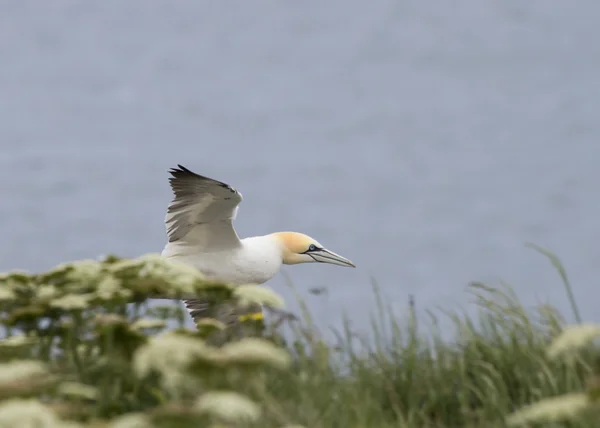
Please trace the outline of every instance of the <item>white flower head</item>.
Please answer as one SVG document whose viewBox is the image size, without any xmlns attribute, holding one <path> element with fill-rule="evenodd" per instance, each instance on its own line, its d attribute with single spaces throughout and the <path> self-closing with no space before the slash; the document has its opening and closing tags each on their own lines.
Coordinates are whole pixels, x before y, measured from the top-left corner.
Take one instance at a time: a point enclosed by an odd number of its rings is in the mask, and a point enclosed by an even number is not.
<svg viewBox="0 0 600 428">
<path fill-rule="evenodd" d="M 96 291 L 96 295 L 101 299 L 105 300 L 109 300 L 116 297 L 127 298 L 131 297 L 133 293 L 129 290 L 122 286 L 121 281 L 111 275 L 105 275 L 98 283 Z"/>
<path fill-rule="evenodd" d="M 267 287 L 254 285 L 242 285 L 235 288 L 234 292 L 234 296 L 238 298 L 243 304 L 256 303 L 276 308 L 285 308 L 284 300 L 276 293 Z"/>
<path fill-rule="evenodd" d="M 53 285 L 49 285 L 46 284 L 39 286 L 36 291 L 36 298 L 39 300 L 44 301 L 49 300 L 55 297 L 59 294 L 57 288 Z"/>
<path fill-rule="evenodd" d="M 29 400 L 13 399 L 0 403 L 0 428 L 71 428 L 80 427 L 80 425 L 73 422 L 62 421 L 47 407 L 36 400 Z"/>
<path fill-rule="evenodd" d="M 67 279 L 74 282 L 84 284 L 92 282 L 98 279 L 102 273 L 103 267 L 102 263 L 91 259 L 85 259 L 67 263 L 63 263 L 58 265 L 44 275 L 51 276 L 61 274 L 65 275 Z"/>
<path fill-rule="evenodd" d="M 136 262 L 142 264 L 139 273 L 140 278 L 149 277 L 159 280 L 171 285 L 175 293 L 191 294 L 194 293 L 195 287 L 204 277 L 199 270 L 185 263 L 168 259 L 158 254 L 150 254 L 139 257 Z"/>
<path fill-rule="evenodd" d="M 532 423 L 549 422 L 556 422 L 570 419 L 576 416 L 593 404 L 585 393 L 572 393 L 560 396 L 549 398 L 525 407 L 511 414 L 507 419 L 508 425 L 528 425 Z"/>
<path fill-rule="evenodd" d="M 187 386 L 191 380 L 185 371 L 194 361 L 202 360 L 211 363 L 218 363 L 219 351 L 210 347 L 198 338 L 188 337 L 172 333 L 164 333 L 153 338 L 136 352 L 133 362 L 135 372 L 139 377 L 143 377 L 154 371 L 160 373 L 163 386 L 172 391 L 178 388 Z"/>
<path fill-rule="evenodd" d="M 93 400 L 97 397 L 98 393 L 97 389 L 91 386 L 75 382 L 64 382 L 59 385 L 57 392 L 61 395 L 66 396 L 76 397 Z"/>
<path fill-rule="evenodd" d="M 32 360 L 22 360 L 20 361 L 13 361 L 6 363 L 0 365 L 0 385 L 9 385 L 17 382 L 40 378 L 40 377 L 48 375 L 47 367 L 41 362 Z"/>
<path fill-rule="evenodd" d="M 130 326 L 134 330 L 157 329 L 159 329 L 166 327 L 166 321 L 164 320 L 142 318 L 137 320 Z"/>
<path fill-rule="evenodd" d="M 9 288 L 2 287 L 1 289 L 0 287 L 0 301 L 11 301 L 16 299 L 16 295 L 14 291 Z"/>
<path fill-rule="evenodd" d="M 50 302 L 50 306 L 56 308 L 67 310 L 80 310 L 84 309 L 88 307 L 90 301 L 94 296 L 90 294 L 70 294 L 51 300 Z"/>
<path fill-rule="evenodd" d="M 196 321 L 196 325 L 198 329 L 217 330 L 221 331 L 227 328 L 226 324 L 222 322 L 212 318 L 201 318 L 197 323 Z"/>
<path fill-rule="evenodd" d="M 578 324 L 565 327 L 559 336 L 555 338 L 549 347 L 547 353 L 550 358 L 556 358 L 563 355 L 567 355 L 577 351 L 591 343 L 596 339 L 600 337 L 600 324 L 587 323 L 589 324 Z"/>
<path fill-rule="evenodd" d="M 7 347 L 14 348 L 30 346 L 36 344 L 38 340 L 36 337 L 32 336 L 19 335 L 15 335 L 4 339 L 0 339 L 0 347 Z"/>
<path fill-rule="evenodd" d="M 135 413 L 122 416 L 114 420 L 109 424 L 107 428 L 154 428 L 149 419 L 146 415 L 139 413 Z"/>
<path fill-rule="evenodd" d="M 257 421 L 261 415 L 260 407 L 252 401 L 244 396 L 234 392 L 223 391 L 223 392 L 216 391 L 206 393 L 201 396 L 194 405 L 194 409 L 200 413 L 207 414 L 226 422 L 233 423 L 248 421 Z"/>
<path fill-rule="evenodd" d="M 230 364 L 250 364 L 248 365 L 263 364 L 277 368 L 282 369 L 288 368 L 291 363 L 291 356 L 287 351 L 264 339 L 256 338 L 245 338 L 245 339 L 227 344 L 221 348 L 223 353 L 222 358 L 222 362 Z"/>
</svg>

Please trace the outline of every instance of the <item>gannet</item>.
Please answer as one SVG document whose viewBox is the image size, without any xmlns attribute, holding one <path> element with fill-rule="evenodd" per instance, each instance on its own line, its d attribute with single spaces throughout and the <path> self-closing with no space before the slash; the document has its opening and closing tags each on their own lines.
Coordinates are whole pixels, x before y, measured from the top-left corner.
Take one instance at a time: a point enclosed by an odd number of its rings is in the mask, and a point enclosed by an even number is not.
<svg viewBox="0 0 600 428">
<path fill-rule="evenodd" d="M 238 211 L 238 206 L 242 200 L 242 194 L 228 184 L 197 174 L 178 164 L 178 168 L 169 169 L 170 176 L 169 181 L 174 197 L 168 207 L 165 219 L 168 241 L 162 252 L 162 256 L 194 266 L 208 279 L 224 282 L 234 285 L 251 284 L 262 284 L 273 278 L 280 269 L 282 264 L 325 263 L 349 267 L 356 267 L 351 261 L 327 249 L 319 242 L 307 235 L 295 232 L 279 232 L 240 239 L 232 225 Z M 194 322 L 204 317 L 225 318 L 227 323 L 235 322 L 241 317 L 232 306 L 222 306 L 215 314 L 208 302 L 198 299 L 188 299 L 183 301 Z M 262 319 L 262 308 L 258 308 L 253 311 Z"/>
</svg>

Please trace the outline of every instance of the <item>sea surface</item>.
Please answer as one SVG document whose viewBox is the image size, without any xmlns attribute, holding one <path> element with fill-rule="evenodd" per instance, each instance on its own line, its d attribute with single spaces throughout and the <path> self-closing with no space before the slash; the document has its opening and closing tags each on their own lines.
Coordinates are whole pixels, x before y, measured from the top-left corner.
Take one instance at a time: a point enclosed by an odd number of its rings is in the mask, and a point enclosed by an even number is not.
<svg viewBox="0 0 600 428">
<path fill-rule="evenodd" d="M 457 2 L 371 0 L 293 1 L 106 0 L 97 2 L 79 0 L 1 1 L 0 26 L 0 269 L 45 270 L 60 262 L 112 253 L 128 257 L 162 250 L 165 243 L 164 214 L 171 196 L 167 170 L 179 163 L 195 171 L 229 183 L 244 194 L 235 226 L 242 237 L 282 230 L 303 231 L 358 264 L 356 269 L 322 265 L 287 266 L 268 285 L 283 295 L 294 312 L 299 308 L 287 284 L 291 281 L 323 329 L 339 325 L 344 312 L 358 329 L 377 311 L 371 283 L 376 281 L 388 306 L 398 315 L 405 314 L 410 294 L 419 309 L 475 310 L 465 286 L 471 281 L 511 284 L 525 304 L 554 303 L 572 319 L 560 279 L 546 259 L 523 245 L 530 241 L 557 252 L 567 268 L 584 319 L 599 320 L 600 266 L 600 1 L 582 0 L 575 3 L 556 0 L 461 1 Z M 310 290 L 324 288 L 326 292 L 314 296 Z"/>
</svg>

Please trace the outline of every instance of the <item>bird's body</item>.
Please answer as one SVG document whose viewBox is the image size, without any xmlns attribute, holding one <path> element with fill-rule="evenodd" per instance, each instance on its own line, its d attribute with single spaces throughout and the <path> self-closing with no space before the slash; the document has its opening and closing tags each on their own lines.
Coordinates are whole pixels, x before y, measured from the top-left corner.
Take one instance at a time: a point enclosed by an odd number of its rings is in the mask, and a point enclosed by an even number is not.
<svg viewBox="0 0 600 428">
<path fill-rule="evenodd" d="M 208 278 L 229 283 L 233 285 L 251 284 L 263 284 L 277 274 L 282 265 L 281 252 L 281 245 L 274 235 L 266 235 L 241 239 L 240 245 L 232 248 L 225 248 L 213 251 L 208 250 L 200 251 L 195 250 L 193 246 L 183 245 L 176 243 L 168 243 L 163 252 L 163 256 L 181 261 L 196 267 Z"/>
<path fill-rule="evenodd" d="M 167 228 L 168 241 L 162 253 L 164 257 L 186 263 L 199 269 L 207 278 L 233 285 L 250 284 L 263 284 L 272 278 L 280 269 L 282 264 L 293 264 L 313 262 L 320 262 L 355 267 L 350 261 L 326 249 L 314 239 L 306 235 L 293 232 L 279 232 L 261 236 L 239 239 L 232 223 L 236 216 L 243 195 L 229 185 L 194 173 L 178 164 L 178 169 L 172 169 L 170 181 L 175 197 L 169 206 L 165 220 Z M 230 324 L 238 318 L 238 309 L 226 303 L 215 309 L 207 302 L 195 298 L 184 301 L 194 321 L 209 316 Z"/>
</svg>

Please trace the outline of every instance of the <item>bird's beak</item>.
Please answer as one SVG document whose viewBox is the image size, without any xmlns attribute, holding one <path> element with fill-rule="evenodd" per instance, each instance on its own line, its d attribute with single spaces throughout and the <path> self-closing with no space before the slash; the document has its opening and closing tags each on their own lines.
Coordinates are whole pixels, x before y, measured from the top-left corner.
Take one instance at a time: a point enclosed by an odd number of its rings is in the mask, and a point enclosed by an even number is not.
<svg viewBox="0 0 600 428">
<path fill-rule="evenodd" d="M 327 263 L 342 266 L 351 267 L 355 268 L 356 266 L 349 260 L 333 252 L 326 249 L 320 249 L 322 250 L 315 251 L 310 253 L 314 260 L 318 262 Z"/>
</svg>

